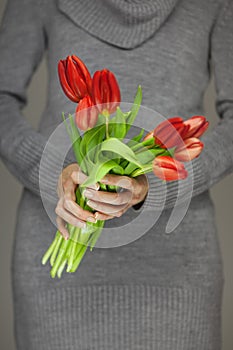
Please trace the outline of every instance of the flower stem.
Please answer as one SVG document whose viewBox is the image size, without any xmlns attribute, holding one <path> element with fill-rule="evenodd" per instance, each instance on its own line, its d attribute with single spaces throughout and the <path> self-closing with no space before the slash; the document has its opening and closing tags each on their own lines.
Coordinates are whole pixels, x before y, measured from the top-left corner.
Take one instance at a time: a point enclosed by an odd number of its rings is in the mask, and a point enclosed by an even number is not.
<svg viewBox="0 0 233 350">
<path fill-rule="evenodd" d="M 60 266 L 66 253 L 67 249 L 70 244 L 70 239 L 68 240 L 63 239 L 63 241 L 59 250 L 59 251 L 58 255 L 50 272 L 51 277 L 53 278 L 55 277 Z"/>
<path fill-rule="evenodd" d="M 58 252 L 60 246 L 62 242 L 63 237 L 62 237 L 61 233 L 60 236 L 59 236 L 56 244 L 53 250 L 52 254 L 50 258 L 50 264 L 52 267 L 54 263 Z"/>
<path fill-rule="evenodd" d="M 74 263 L 70 272 L 75 272 L 77 269 L 82 260 L 83 257 L 87 249 L 87 247 L 88 246 L 84 245 L 83 246 L 79 252 L 77 257 L 74 262 Z"/>
<path fill-rule="evenodd" d="M 107 115 L 105 115 L 105 119 L 106 131 L 106 139 L 110 138 L 109 137 L 109 116 Z"/>
<path fill-rule="evenodd" d="M 67 258 L 64 258 L 57 272 L 58 279 L 59 278 L 61 278 L 61 276 L 67 262 Z"/>
<path fill-rule="evenodd" d="M 90 251 L 92 251 L 97 241 L 101 234 L 103 226 L 104 226 L 104 221 L 100 221 L 100 222 L 99 226 L 100 225 L 92 235 L 90 241 L 89 246 L 90 244 Z"/>
<path fill-rule="evenodd" d="M 71 247 L 71 251 L 69 256 L 68 261 L 67 271 L 70 271 L 71 267 L 72 269 L 74 258 L 75 258 L 76 248 L 77 244 L 78 246 L 78 238 L 80 230 L 79 228 L 76 228 L 74 234 L 72 238 Z"/>
<path fill-rule="evenodd" d="M 60 233 L 61 232 L 57 231 L 55 237 L 53 241 L 45 253 L 42 259 L 42 264 L 45 265 L 53 252 L 54 249 L 56 245 L 58 240 L 59 240 Z"/>
</svg>

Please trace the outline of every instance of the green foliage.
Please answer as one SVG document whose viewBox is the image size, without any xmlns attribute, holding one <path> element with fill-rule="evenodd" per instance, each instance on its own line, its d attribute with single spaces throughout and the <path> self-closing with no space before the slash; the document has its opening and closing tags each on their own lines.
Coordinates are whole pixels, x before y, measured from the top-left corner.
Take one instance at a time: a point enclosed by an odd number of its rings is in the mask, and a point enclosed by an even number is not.
<svg viewBox="0 0 233 350">
<path fill-rule="evenodd" d="M 129 114 L 126 119 L 126 131 L 128 132 L 130 129 L 139 111 L 141 105 L 142 99 L 142 90 L 140 85 L 139 85 L 135 96 L 134 103 Z"/>
<path fill-rule="evenodd" d="M 119 138 L 117 139 L 122 139 L 125 137 L 126 131 L 126 114 L 121 111 L 120 107 L 117 107 L 116 114 L 110 121 L 109 126 L 109 135 L 112 137 Z"/>
</svg>

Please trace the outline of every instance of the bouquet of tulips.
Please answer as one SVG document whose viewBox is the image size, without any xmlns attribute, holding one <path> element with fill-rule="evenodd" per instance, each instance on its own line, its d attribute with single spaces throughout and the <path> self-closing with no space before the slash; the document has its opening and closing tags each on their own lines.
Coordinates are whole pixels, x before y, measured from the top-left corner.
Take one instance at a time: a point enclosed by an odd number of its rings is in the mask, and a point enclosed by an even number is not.
<svg viewBox="0 0 233 350">
<path fill-rule="evenodd" d="M 68 98 L 78 105 L 75 111 L 75 118 L 71 115 L 66 119 L 63 113 L 63 119 L 70 137 L 77 162 L 82 172 L 88 176 L 86 181 L 76 188 L 76 203 L 86 210 L 93 211 L 88 205 L 83 193 L 85 188 L 95 183 L 99 183 L 100 189 L 107 191 L 117 191 L 118 188 L 101 183 L 101 179 L 108 173 L 134 177 L 151 172 L 164 181 L 182 180 L 189 176 L 183 162 L 189 161 L 200 155 L 204 144 L 198 139 L 209 126 L 204 116 L 194 116 L 185 121 L 180 117 L 175 117 L 162 122 L 146 135 L 143 129 L 131 139 L 125 138 L 137 115 L 142 101 L 142 91 L 139 85 L 132 107 L 128 112 L 123 112 L 120 107 L 121 96 L 119 86 L 115 75 L 107 69 L 95 72 L 92 79 L 87 68 L 80 58 L 73 55 L 59 61 L 58 72 L 62 89 Z M 99 220 L 95 222 L 87 222 L 86 228 L 80 228 L 67 224 L 69 239 L 65 240 L 58 230 L 54 239 L 42 259 L 43 264 L 50 260 L 52 277 L 60 277 L 65 268 L 67 272 L 71 273 L 76 271 L 88 247 L 92 250 L 100 235 L 105 221 Z M 81 137 L 79 129 L 85 132 Z"/>
</svg>

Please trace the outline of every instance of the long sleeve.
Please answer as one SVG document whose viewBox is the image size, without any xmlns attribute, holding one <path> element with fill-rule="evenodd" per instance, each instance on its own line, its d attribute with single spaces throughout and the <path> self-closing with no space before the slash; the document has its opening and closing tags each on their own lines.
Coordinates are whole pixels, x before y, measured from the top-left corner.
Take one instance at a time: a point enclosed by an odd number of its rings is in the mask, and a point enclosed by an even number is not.
<svg viewBox="0 0 233 350">
<path fill-rule="evenodd" d="M 35 131 L 25 119 L 22 114 L 21 110 L 27 102 L 26 94 L 26 90 L 31 78 L 42 58 L 46 47 L 46 37 L 40 16 L 40 1 L 26 0 L 9 0 L 6 7 L 1 26 L 0 39 L 0 114 L 1 121 L 0 136 L 0 154 L 3 161 L 12 174 L 27 188 L 36 194 L 40 194 L 39 183 L 39 168 L 42 155 L 47 140 L 43 135 Z M 57 181 L 57 174 L 52 178 L 48 171 L 48 178 L 44 179 L 43 191 L 51 195 L 51 200 L 54 200 L 54 195 L 55 181 Z M 56 163 L 60 164 L 59 153 L 55 150 L 49 156 L 50 169 L 52 168 L 51 163 L 54 163 L 54 169 L 56 169 Z"/>
<path fill-rule="evenodd" d="M 166 208 L 171 208 L 177 203 L 181 203 L 207 190 L 216 183 L 232 172 L 233 166 L 233 0 L 225 0 L 221 2 L 221 8 L 216 19 L 211 33 L 210 42 L 210 58 L 213 68 L 213 72 L 216 84 L 216 91 L 217 95 L 216 106 L 219 118 L 219 121 L 213 129 L 208 131 L 202 138 L 205 146 L 201 155 L 190 163 L 186 163 L 186 167 L 191 175 L 187 181 L 185 180 L 176 181 L 165 184 L 151 174 L 149 175 L 150 189 L 147 198 L 147 205 L 151 208 L 155 208 L 160 209 L 162 205 Z"/>
</svg>

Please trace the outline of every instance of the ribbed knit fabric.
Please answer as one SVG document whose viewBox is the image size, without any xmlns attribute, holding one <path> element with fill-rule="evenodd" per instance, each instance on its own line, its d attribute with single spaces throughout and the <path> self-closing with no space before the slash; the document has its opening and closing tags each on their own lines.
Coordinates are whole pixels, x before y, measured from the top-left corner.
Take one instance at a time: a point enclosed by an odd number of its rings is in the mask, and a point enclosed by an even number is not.
<svg viewBox="0 0 233 350">
<path fill-rule="evenodd" d="M 233 167 L 232 135 L 233 131 L 233 73 L 232 66 L 233 44 L 233 2 L 229 0 L 168 0 L 162 1 L 116 0 L 63 0 L 9 0 L 2 22 L 0 40 L 0 116 L 1 120 L 0 137 L 0 152 L 2 159 L 8 168 L 25 187 L 19 204 L 12 259 L 12 280 L 17 350 L 65 350 L 103 350 L 116 349 L 165 350 L 169 349 L 190 350 L 219 350 L 221 346 L 221 299 L 224 280 L 220 248 L 216 229 L 214 208 L 208 189 L 231 172 Z M 143 105 L 157 111 L 166 117 L 177 115 L 187 118 L 193 115 L 203 114 L 203 96 L 209 80 L 211 62 L 215 79 L 217 96 L 216 105 L 220 120 L 203 138 L 205 146 L 202 155 L 186 166 L 193 175 L 193 190 L 188 181 L 172 182 L 165 187 L 159 180 L 149 175 L 150 189 L 145 202 L 139 210 L 130 209 L 120 218 L 110 220 L 105 224 L 111 234 L 111 228 L 123 226 L 130 222 L 145 209 L 145 216 L 138 222 L 138 230 L 143 233 L 143 224 L 154 219 L 165 202 L 164 210 L 157 221 L 146 234 L 128 244 L 109 249 L 97 248 L 87 253 L 76 274 L 64 274 L 61 280 L 52 280 L 49 275 L 49 266 L 41 266 L 41 258 L 53 238 L 56 228 L 51 222 L 40 199 L 39 174 L 41 157 L 48 138 L 61 121 L 61 112 L 74 113 L 76 105 L 67 99 L 60 86 L 57 74 L 58 60 L 74 53 L 82 58 L 92 73 L 96 70 L 106 67 L 115 72 L 121 88 L 122 101 L 131 103 L 138 84 L 143 87 Z M 27 100 L 26 93 L 27 87 L 46 50 L 49 76 L 47 101 L 37 132 L 24 120 L 21 111 Z M 61 164 L 61 156 L 58 147 L 51 150 L 44 162 L 43 193 L 49 201 L 56 201 L 56 186 Z M 191 203 L 182 221 L 172 233 L 167 234 L 166 226 L 177 198 L 180 205 L 191 198 Z M 142 126 L 149 131 L 156 125 L 143 116 Z M 69 153 L 65 160 L 65 165 L 74 160 Z M 126 233 L 134 236 L 134 231 L 128 224 Z"/>
<path fill-rule="evenodd" d="M 93 35 L 103 40 L 122 48 L 129 49 L 137 46 L 141 44 L 146 40 L 151 37 L 172 11 L 177 1 L 178 0 L 148 0 L 141 2 L 136 1 L 114 0 L 102 0 L 98 1 L 92 0 L 83 0 L 79 1 L 73 0 L 57 0 L 61 10 L 67 15 L 76 23 Z"/>
<path fill-rule="evenodd" d="M 204 289 L 200 288 L 186 289 L 180 287 L 166 288 L 158 286 L 142 285 L 97 285 L 74 288 L 54 289 L 33 295 L 29 300 L 24 300 L 27 310 L 19 306 L 17 318 L 21 323 L 19 327 L 23 329 L 30 327 L 33 335 L 29 348 L 27 342 L 22 337 L 20 345 L 22 349 L 41 350 L 53 349 L 62 350 L 75 350 L 79 349 L 92 350 L 108 349 L 115 350 L 121 349 L 148 350 L 155 350 L 159 349 L 168 350 L 197 350 L 219 350 L 221 345 L 219 341 L 219 333 L 214 333 L 215 327 L 219 327 L 219 306 L 215 301 L 220 299 L 218 290 Z M 34 315 L 40 316 L 35 319 Z"/>
</svg>

